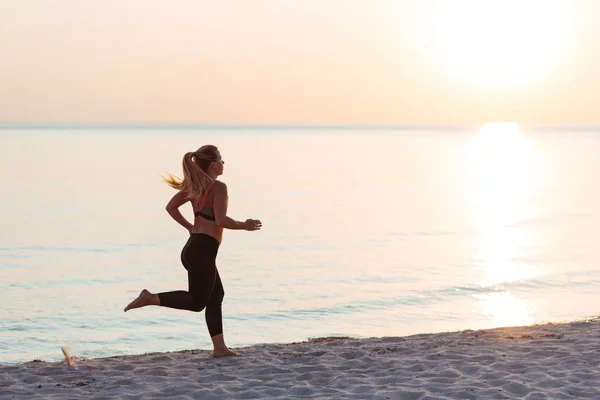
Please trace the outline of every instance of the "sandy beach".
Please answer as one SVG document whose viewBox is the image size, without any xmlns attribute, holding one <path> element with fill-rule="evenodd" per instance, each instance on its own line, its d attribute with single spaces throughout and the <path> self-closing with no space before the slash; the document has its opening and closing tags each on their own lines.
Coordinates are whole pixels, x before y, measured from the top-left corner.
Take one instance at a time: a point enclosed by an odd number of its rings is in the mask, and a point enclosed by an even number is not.
<svg viewBox="0 0 600 400">
<path fill-rule="evenodd" d="M 192 399 L 310 398 L 327 399 L 399 399 L 422 400 L 445 399 L 600 399 L 600 318 L 585 321 L 517 327 L 364 339 L 340 338 L 321 338 L 299 343 L 262 345 L 235 349 L 243 355 L 237 358 L 212 359 L 208 350 L 194 350 L 92 359 L 79 359 L 73 354 L 73 363 L 33 361 L 18 365 L 0 365 L 0 399 L 144 399 L 151 398 Z"/>
</svg>

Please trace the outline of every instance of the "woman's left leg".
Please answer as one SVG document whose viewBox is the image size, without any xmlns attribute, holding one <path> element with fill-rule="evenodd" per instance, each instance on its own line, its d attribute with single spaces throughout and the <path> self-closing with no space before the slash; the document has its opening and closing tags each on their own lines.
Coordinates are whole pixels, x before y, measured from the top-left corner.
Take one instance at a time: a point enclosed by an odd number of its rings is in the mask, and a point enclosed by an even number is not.
<svg viewBox="0 0 600 400">
<path fill-rule="evenodd" d="M 211 337 L 218 335 L 222 335 L 223 331 L 222 312 L 222 303 L 224 296 L 224 291 L 221 279 L 217 269 L 215 268 L 215 273 L 216 275 L 210 296 L 206 305 L 205 316 L 206 323 Z"/>
<path fill-rule="evenodd" d="M 205 310 L 205 317 L 210 336 L 213 343 L 213 357 L 237 356 L 237 354 L 228 349 L 224 342 L 222 314 L 222 303 L 224 296 L 224 289 L 217 269 L 216 271 L 216 280 Z"/>
</svg>

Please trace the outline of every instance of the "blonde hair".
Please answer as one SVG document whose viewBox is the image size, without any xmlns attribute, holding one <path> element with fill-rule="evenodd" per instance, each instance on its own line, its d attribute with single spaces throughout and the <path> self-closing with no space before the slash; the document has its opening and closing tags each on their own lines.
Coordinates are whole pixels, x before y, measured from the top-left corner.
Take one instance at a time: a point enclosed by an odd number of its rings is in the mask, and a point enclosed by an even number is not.
<svg viewBox="0 0 600 400">
<path fill-rule="evenodd" d="M 185 191 L 190 196 L 196 196 L 200 197 L 205 195 L 209 187 L 213 183 L 213 179 L 208 174 L 208 169 L 211 162 L 216 160 L 218 156 L 218 148 L 213 145 L 204 145 L 194 152 L 189 152 L 184 155 L 182 163 L 183 169 L 183 181 L 169 173 L 167 177 L 163 178 L 168 185 L 176 189 Z"/>
</svg>

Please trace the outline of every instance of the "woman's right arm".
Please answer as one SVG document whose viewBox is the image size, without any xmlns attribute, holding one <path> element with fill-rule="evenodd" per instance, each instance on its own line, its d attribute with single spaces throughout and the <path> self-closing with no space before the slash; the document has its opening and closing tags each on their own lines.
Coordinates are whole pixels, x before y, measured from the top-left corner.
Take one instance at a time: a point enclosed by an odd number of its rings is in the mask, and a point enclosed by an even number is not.
<svg viewBox="0 0 600 400">
<path fill-rule="evenodd" d="M 183 191 L 180 190 L 173 196 L 167 205 L 166 209 L 170 216 L 177 222 L 189 231 L 193 228 L 193 224 L 188 221 L 181 213 L 179 210 L 179 207 L 189 201 L 187 194 Z"/>
<path fill-rule="evenodd" d="M 218 226 L 226 229 L 237 230 L 247 230 L 251 231 L 260 229 L 262 225 L 259 220 L 248 219 L 244 222 L 237 221 L 227 216 L 228 200 L 227 186 L 223 182 L 219 182 L 215 189 L 213 204 L 215 215 L 215 221 Z"/>
</svg>

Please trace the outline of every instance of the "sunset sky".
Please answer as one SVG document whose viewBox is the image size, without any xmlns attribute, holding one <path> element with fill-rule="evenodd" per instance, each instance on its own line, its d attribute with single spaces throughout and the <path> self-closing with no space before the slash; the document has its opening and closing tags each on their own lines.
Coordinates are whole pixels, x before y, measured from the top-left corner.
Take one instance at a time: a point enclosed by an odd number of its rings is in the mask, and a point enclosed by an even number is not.
<svg viewBox="0 0 600 400">
<path fill-rule="evenodd" d="M 513 121 L 525 124 L 600 124 L 600 1 L 594 0 L 122 0 L 91 1 L 87 0 L 0 0 L 0 123 L 291 124 L 477 124 L 492 121 Z"/>
</svg>

